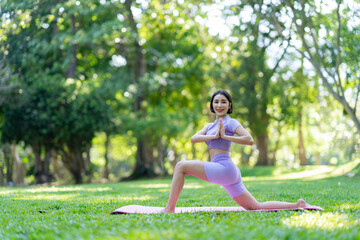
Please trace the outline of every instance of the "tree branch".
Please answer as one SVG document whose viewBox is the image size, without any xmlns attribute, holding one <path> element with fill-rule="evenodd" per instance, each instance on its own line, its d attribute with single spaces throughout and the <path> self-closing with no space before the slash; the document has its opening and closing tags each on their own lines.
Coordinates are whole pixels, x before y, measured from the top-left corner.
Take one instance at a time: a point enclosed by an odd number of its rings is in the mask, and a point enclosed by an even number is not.
<svg viewBox="0 0 360 240">
<path fill-rule="evenodd" d="M 339 69 L 341 62 L 341 58 L 340 41 L 341 21 L 339 10 L 341 4 L 341 0 L 339 0 L 338 3 L 337 9 L 336 11 L 338 24 L 337 39 L 336 45 L 338 54 L 337 57 L 336 68 L 336 72 L 338 79 L 339 83 L 338 86 L 341 92 L 342 96 L 344 96 L 345 98 L 344 92 L 344 88 L 343 90 L 340 74 Z"/>
<path fill-rule="evenodd" d="M 301 30 L 299 25 L 296 22 L 296 10 L 295 10 L 293 5 L 288 3 L 288 4 L 292 11 L 294 16 L 293 17 L 293 21 L 296 27 L 296 29 L 300 36 L 305 49 L 309 56 L 309 58 L 307 58 L 312 64 L 320 76 L 324 84 L 331 94 L 332 95 L 340 102 L 342 101 L 342 98 L 336 93 L 334 91 L 332 87 L 328 81 L 323 74 L 319 65 L 316 61 L 314 57 L 311 52 L 310 48 L 306 42 L 305 37 L 304 39 L 304 34 Z"/>
<path fill-rule="evenodd" d="M 356 97 L 355 99 L 354 114 L 356 114 L 358 99 L 360 91 L 360 78 L 358 79 L 359 81 Z"/>
<path fill-rule="evenodd" d="M 272 76 L 275 72 L 279 65 L 279 64 L 285 55 L 289 46 L 290 46 L 290 40 L 289 38 L 287 46 L 284 50 L 283 54 L 281 56 L 278 60 L 276 64 L 272 70 L 271 75 Z"/>
<path fill-rule="evenodd" d="M 293 13 L 293 20 L 294 24 L 303 44 L 303 46 L 305 50 L 309 56 L 309 58 L 307 58 L 312 64 L 316 71 L 320 76 L 326 88 L 335 99 L 340 103 L 341 103 L 344 108 L 344 109 L 349 115 L 355 124 L 356 127 L 358 131 L 359 134 L 360 132 L 360 122 L 356 115 L 355 116 L 355 112 L 353 108 L 351 108 L 344 95 L 341 96 L 335 92 L 333 88 L 323 74 L 319 64 L 318 63 L 315 59 L 310 50 L 309 46 L 306 41 L 304 36 L 304 32 L 302 32 L 299 26 L 296 22 L 296 11 L 294 7 L 291 3 L 285 2 L 289 6 Z M 335 77 L 334 80 L 336 81 Z M 326 72 L 326 67 L 325 70 Z"/>
<path fill-rule="evenodd" d="M 320 50 L 318 44 L 318 40 L 315 35 L 313 31 L 313 27 L 311 22 L 309 18 L 305 16 L 304 9 L 302 9 L 303 14 L 306 21 L 309 26 L 310 30 L 310 34 L 312 38 L 315 48 L 315 52 L 325 71 L 334 81 L 335 82 L 337 94 L 340 96 L 340 90 L 339 92 L 340 87 L 334 75 L 333 74 L 329 72 L 324 61 L 324 57 L 322 56 L 321 55 Z"/>
</svg>

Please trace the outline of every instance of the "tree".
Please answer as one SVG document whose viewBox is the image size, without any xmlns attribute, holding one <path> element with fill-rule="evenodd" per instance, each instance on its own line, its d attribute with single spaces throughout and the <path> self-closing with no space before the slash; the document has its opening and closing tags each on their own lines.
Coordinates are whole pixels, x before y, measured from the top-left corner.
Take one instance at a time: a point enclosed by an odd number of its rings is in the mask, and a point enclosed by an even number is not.
<svg viewBox="0 0 360 240">
<path fill-rule="evenodd" d="M 150 177 L 155 175 L 154 169 L 157 164 L 164 173 L 164 159 L 166 155 L 166 149 L 171 148 L 171 140 L 183 133 L 188 126 L 186 122 L 191 118 L 196 122 L 200 115 L 198 113 L 201 108 L 200 101 L 203 89 L 204 75 L 203 64 L 205 60 L 202 54 L 202 40 L 204 33 L 199 29 L 199 25 L 189 15 L 190 9 L 186 9 L 186 4 L 179 4 L 174 2 L 164 3 L 160 1 L 152 1 L 144 10 L 130 1 L 126 1 L 125 5 L 128 10 L 126 18 L 130 23 L 131 38 L 125 41 L 129 46 L 123 55 L 126 59 L 132 74 L 132 83 L 124 94 L 132 100 L 134 117 L 137 119 L 129 119 L 128 129 L 133 130 L 137 140 L 137 152 L 135 168 L 132 174 L 127 179 L 135 179 L 143 176 Z M 141 17 L 137 22 L 132 13 L 131 6 L 140 8 L 142 12 Z M 177 11 L 180 16 L 173 16 L 172 11 Z M 178 17 L 184 21 L 177 21 Z"/>
<path fill-rule="evenodd" d="M 316 102 L 318 93 L 318 84 L 316 78 L 308 76 L 304 68 L 304 63 L 303 59 L 298 59 L 298 56 L 292 54 L 288 54 L 286 61 L 295 63 L 286 67 L 279 73 L 278 80 L 279 84 L 271 91 L 276 92 L 276 95 L 280 96 L 275 100 L 276 102 L 273 107 L 269 109 L 273 118 L 276 123 L 279 132 L 281 132 L 282 127 L 286 125 L 294 128 L 297 124 L 298 136 L 298 156 L 300 161 L 300 165 L 307 165 L 304 136 L 303 132 L 304 114 L 304 108 L 308 105 Z M 279 140 L 277 142 L 272 155 L 275 159 L 276 151 L 278 148 Z"/>
<path fill-rule="evenodd" d="M 9 106 L 13 105 L 14 98 L 17 94 L 19 90 L 18 85 L 15 80 L 15 75 L 12 74 L 9 66 L 5 64 L 5 60 L 1 59 L 0 64 L 0 120 L 1 126 L 4 121 L 3 114 Z M 4 162 L 0 161 L 0 185 L 3 185 L 4 175 L 4 169 L 6 169 L 6 179 L 8 183 L 13 181 L 13 166 L 15 161 L 15 172 L 17 173 L 16 177 L 17 183 L 22 184 L 23 182 L 22 168 L 22 164 L 16 156 L 13 145 L 11 149 L 9 142 L 2 145 L 3 156 Z"/>
<path fill-rule="evenodd" d="M 107 70 L 111 67 L 108 63 L 112 56 L 107 54 L 99 55 L 89 53 L 95 44 L 101 52 L 103 47 L 112 48 L 104 43 L 103 37 L 99 35 L 99 28 L 104 32 L 113 31 L 112 28 L 96 25 L 96 10 L 104 19 L 105 24 L 109 22 L 113 23 L 115 12 L 111 7 L 101 5 L 98 1 L 90 2 L 82 5 L 78 2 L 42 1 L 38 2 L 28 1 L 14 1 L 10 3 L 6 1 L 1 3 L 2 17 L 7 20 L 5 38 L 1 38 L 3 49 L 3 56 L 8 62 L 12 72 L 17 74 L 22 93 L 18 97 L 18 102 L 6 111 L 4 129 L 2 137 L 5 141 L 23 141 L 32 147 L 35 157 L 35 173 L 37 182 L 49 181 L 50 177 L 49 169 L 50 159 L 54 149 L 61 153 L 64 162 L 78 184 L 82 181 L 83 172 L 89 172 L 90 165 L 88 152 L 91 145 L 91 139 L 96 131 L 100 131 L 102 126 L 109 123 L 109 113 L 106 101 L 114 91 L 109 91 L 109 96 L 99 95 L 97 88 L 106 88 L 102 81 L 96 80 L 98 75 L 108 79 Z M 95 79 L 93 84 L 87 83 L 84 79 Z M 84 29 L 78 29 L 80 24 Z"/>
<path fill-rule="evenodd" d="M 242 107 L 240 111 L 242 115 L 246 118 L 252 133 L 255 137 L 256 146 L 259 151 L 257 165 L 275 165 L 268 156 L 269 137 L 268 132 L 271 117 L 268 112 L 268 108 L 272 101 L 276 96 L 271 90 L 273 89 L 273 84 L 277 85 L 274 74 L 279 70 L 279 65 L 286 53 L 289 45 L 287 41 L 280 41 L 281 37 L 277 31 L 277 27 L 271 17 L 277 14 L 277 10 L 271 7 L 271 4 L 267 4 L 262 1 L 247 1 L 237 6 L 232 6 L 229 11 L 232 16 L 238 16 L 238 23 L 233 26 L 232 37 L 237 40 L 228 43 L 231 49 L 231 56 L 228 56 L 224 61 L 227 66 L 223 66 L 223 70 L 229 74 L 224 74 L 226 79 L 230 79 L 229 88 L 234 90 L 233 93 L 234 102 Z M 273 64 L 269 65 L 267 61 L 269 49 L 275 46 L 281 50 L 277 52 L 278 57 L 273 60 Z M 251 20 L 247 20 L 240 17 L 244 10 L 251 12 Z"/>
<path fill-rule="evenodd" d="M 360 134 L 360 122 L 356 112 L 359 99 L 360 88 L 359 67 L 359 58 L 360 48 L 358 43 L 360 39 L 358 32 L 360 28 L 357 20 L 356 14 L 360 9 L 357 7 L 337 1 L 337 7 L 328 13 L 322 12 L 326 4 L 321 2 L 317 6 L 314 2 L 308 1 L 295 1 L 285 3 L 287 13 L 292 19 L 292 23 L 295 27 L 294 31 L 300 38 L 302 46 L 295 46 L 298 50 L 311 64 L 321 79 L 324 86 L 331 96 L 343 106 L 345 112 L 349 115 Z"/>
</svg>

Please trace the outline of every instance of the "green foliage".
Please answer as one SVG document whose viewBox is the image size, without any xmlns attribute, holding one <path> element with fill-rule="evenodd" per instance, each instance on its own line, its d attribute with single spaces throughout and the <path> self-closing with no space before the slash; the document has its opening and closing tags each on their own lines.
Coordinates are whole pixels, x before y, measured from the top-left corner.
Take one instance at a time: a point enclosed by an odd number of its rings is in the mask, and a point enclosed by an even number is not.
<svg viewBox="0 0 360 240">
<path fill-rule="evenodd" d="M 118 23 L 116 28 L 108 27 L 116 24 L 114 20 L 120 22 L 116 17 L 119 12 L 114 6 L 104 5 L 97 1 L 89 1 L 82 3 L 75 1 L 42 1 L 38 2 L 30 1 L 23 2 L 17 1 L 7 4 L 5 0 L 1 5 L 2 23 L 5 28 L 1 55 L 7 60 L 12 71 L 17 74 L 19 84 L 21 88 L 17 97 L 17 101 L 7 105 L 2 137 L 3 141 L 22 141 L 31 146 L 39 145 L 46 148 L 65 152 L 69 151 L 69 157 L 76 152 L 85 152 L 86 148 L 90 146 L 95 133 L 99 131 L 116 131 L 116 127 L 113 121 L 114 115 L 112 110 L 119 106 L 114 106 L 114 96 L 120 84 L 109 83 L 109 71 L 115 71 L 109 63 L 113 54 L 115 42 L 107 43 L 107 35 L 121 33 L 122 25 Z M 96 21 L 99 16 L 103 19 L 101 25 Z M 70 157 L 72 162 L 80 161 L 74 157 Z"/>
<path fill-rule="evenodd" d="M 292 165 L 296 158 L 296 135 L 293 130 L 298 122 L 298 113 L 303 111 L 305 136 L 309 162 L 314 163 L 314 159 L 319 153 L 322 162 L 327 163 L 335 157 L 340 162 L 353 160 L 358 152 L 358 143 L 351 126 L 336 109 L 340 109 L 318 84 L 318 77 L 308 69 L 306 59 L 293 50 L 298 46 L 288 4 L 284 2 L 273 3 L 253 0 L 239 2 L 232 6 L 226 5 L 221 11 L 231 30 L 231 35 L 224 39 L 219 36 L 210 36 L 206 22 L 213 15 L 206 10 L 223 4 L 210 1 L 131 1 L 136 27 L 132 25 L 129 13 L 124 1 L 94 0 L 83 1 L 5 0 L 0 2 L 0 55 L 12 73 L 11 80 L 18 83 L 17 96 L 13 101 L 5 101 L 7 106 L 1 109 L 5 115 L 0 116 L 4 140 L 24 142 L 30 145 L 35 142 L 60 147 L 67 141 L 82 147 L 90 144 L 96 133 L 104 132 L 127 143 L 131 151 L 120 148 L 114 158 L 134 162 L 137 140 L 143 137 L 155 153 L 162 146 L 165 151 L 174 149 L 181 158 L 200 158 L 206 161 L 208 156 L 205 145 L 191 145 L 189 137 L 214 118 L 208 107 L 209 96 L 217 89 L 229 89 L 233 97 L 235 109 L 233 116 L 242 122 L 255 136 L 269 135 L 269 153 L 279 141 L 280 163 Z M 352 105 L 356 104 L 359 85 L 359 27 L 357 23 L 357 9 L 344 2 L 341 9 L 341 70 L 342 85 Z M 313 24 L 304 29 L 310 41 L 312 31 L 319 40 L 319 50 L 326 66 L 333 75 L 337 62 L 337 21 L 335 9 L 322 11 L 317 2 L 305 1 L 306 13 Z M 144 55 L 145 74 L 134 82 L 137 49 L 135 41 Z M 278 67 L 274 67 L 287 47 L 287 51 Z M 139 99 L 141 111 L 134 112 L 134 106 Z M 301 2 L 294 1 L 297 11 L 301 11 Z M 254 151 L 252 158 L 255 163 L 258 152 Z M 315 50 L 316 44 L 311 44 L 311 50 Z M 315 56 L 318 62 L 322 57 Z M 239 156 L 241 151 L 233 152 Z"/>
<path fill-rule="evenodd" d="M 43 84 L 37 88 L 33 88 L 25 92 L 20 96 L 22 103 L 15 106 L 7 111 L 5 115 L 6 120 L 3 130 L 3 140 L 8 142 L 13 140 L 22 141 L 30 145 L 37 143 L 43 145 L 49 145 L 58 149 L 60 145 L 66 142 L 76 142 L 80 145 L 90 142 L 95 132 L 102 130 L 102 127 L 109 125 L 110 117 L 108 107 L 104 101 L 94 92 L 87 94 L 81 94 L 75 95 L 70 87 L 66 88 L 57 82 L 57 84 L 47 85 Z"/>
<path fill-rule="evenodd" d="M 332 238 L 355 239 L 360 237 L 359 233 L 360 225 L 359 221 L 360 207 L 358 201 L 360 196 L 357 189 L 358 177 L 351 178 L 345 177 L 327 178 L 319 180 L 256 180 L 245 175 L 245 185 L 258 201 L 276 200 L 293 202 L 303 198 L 310 203 L 322 206 L 325 210 L 321 212 L 301 211 L 222 213 L 213 212 L 205 213 L 132 215 L 108 215 L 109 212 L 122 206 L 134 204 L 152 206 L 165 206 L 170 189 L 171 179 L 159 179 L 151 181 L 139 181 L 123 183 L 97 184 L 73 186 L 18 188 L 0 188 L 0 219 L 2 223 L 0 227 L 0 236 L 4 239 L 16 239 L 20 238 L 35 239 L 67 239 L 71 238 L 92 239 L 131 239 L 135 238 L 152 239 L 233 239 L 237 238 L 246 239 L 269 239 L 269 237 L 279 239 L 327 239 Z M 190 177 L 186 177 L 185 186 L 178 203 L 178 207 L 195 206 L 236 206 L 235 202 L 230 198 L 222 187 Z"/>
</svg>

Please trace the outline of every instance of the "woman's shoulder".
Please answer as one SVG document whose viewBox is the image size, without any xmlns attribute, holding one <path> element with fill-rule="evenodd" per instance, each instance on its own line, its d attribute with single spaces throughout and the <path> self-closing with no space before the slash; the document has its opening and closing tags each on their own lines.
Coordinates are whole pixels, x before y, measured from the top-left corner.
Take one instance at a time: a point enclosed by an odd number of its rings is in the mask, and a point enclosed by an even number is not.
<svg viewBox="0 0 360 240">
<path fill-rule="evenodd" d="M 205 128 L 208 129 L 213 125 L 213 123 L 209 123 L 205 125 Z"/>
<path fill-rule="evenodd" d="M 241 125 L 242 125 L 237 119 L 229 117 L 228 122 L 229 122 L 229 126 L 231 130 L 231 131 L 235 132 L 236 128 L 240 126 Z"/>
</svg>

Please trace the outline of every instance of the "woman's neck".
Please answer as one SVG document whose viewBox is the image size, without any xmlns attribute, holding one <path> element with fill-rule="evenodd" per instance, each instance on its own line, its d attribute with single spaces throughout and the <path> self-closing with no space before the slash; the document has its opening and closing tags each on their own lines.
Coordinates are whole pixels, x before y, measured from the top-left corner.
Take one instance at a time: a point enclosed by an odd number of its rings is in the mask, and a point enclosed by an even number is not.
<svg viewBox="0 0 360 240">
<path fill-rule="evenodd" d="M 216 115 L 216 120 L 218 120 L 220 118 L 224 118 L 228 115 L 227 114 L 223 116 L 220 116 Z"/>
</svg>

